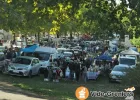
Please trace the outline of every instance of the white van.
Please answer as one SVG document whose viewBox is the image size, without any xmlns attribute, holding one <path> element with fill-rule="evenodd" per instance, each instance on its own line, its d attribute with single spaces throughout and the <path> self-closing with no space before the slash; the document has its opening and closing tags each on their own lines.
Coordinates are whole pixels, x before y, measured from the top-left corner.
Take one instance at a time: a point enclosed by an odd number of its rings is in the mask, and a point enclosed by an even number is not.
<svg viewBox="0 0 140 100">
<path fill-rule="evenodd" d="M 127 65 L 131 67 L 132 68 L 136 67 L 136 59 L 134 57 L 122 56 L 120 57 L 119 58 L 119 64 Z"/>
<path fill-rule="evenodd" d="M 46 47 L 39 47 L 37 48 L 36 49 L 34 53 L 34 56 L 38 58 L 39 58 L 41 65 L 41 72 L 44 68 L 48 68 L 46 67 L 50 66 L 50 64 L 49 60 L 52 55 L 52 59 L 56 59 L 57 57 L 57 52 L 56 48 Z"/>
</svg>

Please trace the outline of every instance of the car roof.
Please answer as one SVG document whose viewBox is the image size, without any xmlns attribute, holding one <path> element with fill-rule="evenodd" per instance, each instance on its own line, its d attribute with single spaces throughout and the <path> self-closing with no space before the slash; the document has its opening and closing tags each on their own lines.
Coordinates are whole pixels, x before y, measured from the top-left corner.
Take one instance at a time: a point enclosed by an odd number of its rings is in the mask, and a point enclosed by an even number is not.
<svg viewBox="0 0 140 100">
<path fill-rule="evenodd" d="M 115 66 L 124 67 L 130 67 L 128 65 L 124 64 L 120 64 Z"/>
<path fill-rule="evenodd" d="M 121 64 L 117 65 L 113 68 L 117 67 L 128 68 L 132 68 L 129 66 L 124 64 Z"/>
<path fill-rule="evenodd" d="M 71 52 L 63 52 L 69 54 L 74 54 Z"/>
<path fill-rule="evenodd" d="M 39 59 L 35 57 L 25 56 L 19 56 L 16 58 L 24 58 L 32 60 L 33 59 Z"/>
<path fill-rule="evenodd" d="M 36 48 L 35 52 L 40 52 L 49 53 L 54 54 L 52 53 L 57 53 L 57 52 L 56 48 L 48 47 L 39 47 L 37 48 Z"/>
<path fill-rule="evenodd" d="M 65 48 L 57 48 L 57 50 L 68 50 Z"/>
<path fill-rule="evenodd" d="M 121 56 L 120 58 L 132 59 L 136 59 L 134 57 L 124 56 L 123 57 Z"/>
</svg>

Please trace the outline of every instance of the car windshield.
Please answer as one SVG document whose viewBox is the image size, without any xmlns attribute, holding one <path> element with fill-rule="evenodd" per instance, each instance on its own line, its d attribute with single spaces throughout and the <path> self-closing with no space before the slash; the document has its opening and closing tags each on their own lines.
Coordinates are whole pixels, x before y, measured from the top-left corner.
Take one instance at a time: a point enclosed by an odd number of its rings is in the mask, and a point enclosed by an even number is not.
<svg viewBox="0 0 140 100">
<path fill-rule="evenodd" d="M 60 53 L 64 53 L 66 51 L 64 50 L 57 50 L 59 54 Z"/>
<path fill-rule="evenodd" d="M 120 58 L 120 64 L 133 65 L 135 65 L 135 59 L 130 59 L 124 58 Z"/>
<path fill-rule="evenodd" d="M 50 53 L 37 52 L 35 52 L 34 55 L 36 57 L 40 60 L 48 61 L 50 57 Z"/>
<path fill-rule="evenodd" d="M 73 55 L 70 53 L 64 53 L 64 56 L 67 57 L 71 57 Z"/>
<path fill-rule="evenodd" d="M 31 63 L 31 60 L 26 58 L 18 58 L 20 57 L 16 58 L 14 62 L 13 63 L 23 64 L 28 65 Z"/>
<path fill-rule="evenodd" d="M 127 68 L 125 67 L 124 67 L 117 66 L 113 68 L 113 71 L 117 71 L 126 72 Z"/>
</svg>

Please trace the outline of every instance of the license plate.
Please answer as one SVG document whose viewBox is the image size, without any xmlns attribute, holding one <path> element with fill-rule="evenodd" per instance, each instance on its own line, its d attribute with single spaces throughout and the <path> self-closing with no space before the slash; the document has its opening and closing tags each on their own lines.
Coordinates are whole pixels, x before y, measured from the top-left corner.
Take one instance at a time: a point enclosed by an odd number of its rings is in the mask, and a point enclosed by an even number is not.
<svg viewBox="0 0 140 100">
<path fill-rule="evenodd" d="M 12 71 L 15 73 L 19 73 L 19 71 L 15 70 Z"/>
</svg>

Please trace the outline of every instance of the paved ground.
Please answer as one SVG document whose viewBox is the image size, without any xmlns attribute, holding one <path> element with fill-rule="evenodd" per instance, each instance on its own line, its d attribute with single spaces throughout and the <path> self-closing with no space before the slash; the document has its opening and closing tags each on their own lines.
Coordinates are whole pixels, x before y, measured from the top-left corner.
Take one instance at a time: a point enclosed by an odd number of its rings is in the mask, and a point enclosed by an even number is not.
<svg viewBox="0 0 140 100">
<path fill-rule="evenodd" d="M 27 91 L 22 90 L 16 87 L 13 87 L 13 86 L 9 84 L 4 82 L 0 82 L 0 100 L 48 100 L 46 99 L 42 99 L 44 98 L 36 94 L 32 93 L 31 93 Z"/>
</svg>

